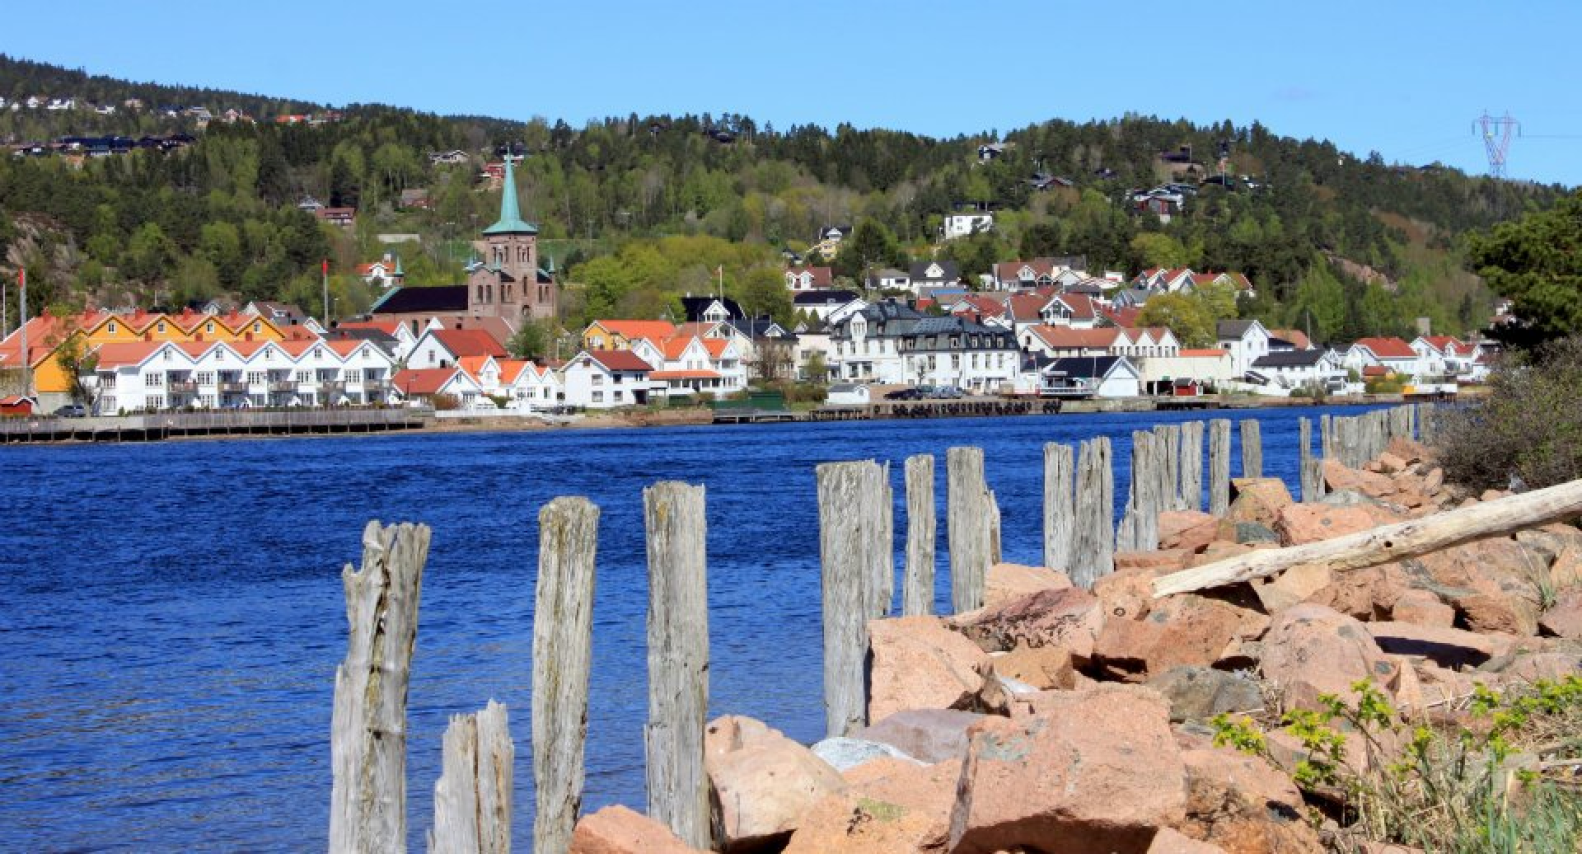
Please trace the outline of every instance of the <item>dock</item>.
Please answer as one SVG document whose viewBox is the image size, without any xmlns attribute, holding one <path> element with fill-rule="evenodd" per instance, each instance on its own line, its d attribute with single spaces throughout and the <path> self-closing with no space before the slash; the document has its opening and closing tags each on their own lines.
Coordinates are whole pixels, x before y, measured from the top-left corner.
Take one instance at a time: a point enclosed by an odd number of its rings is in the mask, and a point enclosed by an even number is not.
<svg viewBox="0 0 1582 854">
<path fill-rule="evenodd" d="M 223 412 L 150 414 L 126 416 L 76 418 L 34 417 L 0 419 L 0 444 L 60 442 L 145 442 L 180 438 L 366 434 L 420 429 L 431 424 L 432 411 L 425 408 L 399 408 L 377 409 L 346 408 L 267 411 L 242 410 Z"/>
</svg>

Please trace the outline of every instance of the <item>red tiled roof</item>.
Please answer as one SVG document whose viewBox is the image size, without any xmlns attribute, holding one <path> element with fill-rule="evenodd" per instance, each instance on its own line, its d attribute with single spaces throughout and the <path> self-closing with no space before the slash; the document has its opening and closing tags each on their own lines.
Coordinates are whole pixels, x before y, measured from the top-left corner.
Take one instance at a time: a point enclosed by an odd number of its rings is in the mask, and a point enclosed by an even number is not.
<svg viewBox="0 0 1582 854">
<path fill-rule="evenodd" d="M 392 379 L 393 386 L 405 395 L 428 395 L 435 394 L 455 376 L 459 368 L 446 368 L 406 369 L 397 372 Z"/>
<path fill-rule="evenodd" d="M 501 359 L 509 354 L 504 346 L 491 335 L 481 329 L 440 329 L 431 331 L 434 338 L 458 359 L 468 356 L 494 356 Z"/>
<path fill-rule="evenodd" d="M 1284 340 L 1303 350 L 1312 349 L 1311 341 L 1305 333 L 1296 329 L 1271 329 L 1270 333 L 1272 337 Z"/>
<path fill-rule="evenodd" d="M 1366 377 L 1379 377 L 1388 376 L 1389 370 L 1384 366 L 1378 365 L 1363 366 L 1362 375 Z"/>
<path fill-rule="evenodd" d="M 95 351 L 99 367 L 108 368 L 139 364 L 160 347 L 165 346 L 165 342 L 142 341 L 101 344 Z"/>
<path fill-rule="evenodd" d="M 1096 307 L 1092 297 L 1086 294 L 1078 294 L 1068 293 L 1055 297 L 1071 309 L 1073 319 L 1087 320 L 1096 317 Z"/>
<path fill-rule="evenodd" d="M 797 267 L 789 267 L 786 272 L 800 278 L 803 273 L 811 274 L 811 286 L 815 288 L 828 288 L 832 286 L 833 280 L 832 268 L 825 266 L 799 266 Z"/>
<path fill-rule="evenodd" d="M 668 321 L 658 320 L 595 320 L 597 324 L 610 332 L 621 335 L 630 340 L 645 338 L 658 342 L 673 337 L 676 333 L 676 326 Z"/>
<path fill-rule="evenodd" d="M 1006 308 L 1013 320 L 1031 320 L 1039 318 L 1041 309 L 1048 303 L 1048 297 L 1036 293 L 1012 295 L 1006 302 Z"/>
<path fill-rule="evenodd" d="M 1070 327 L 1043 325 L 1030 326 L 1030 331 L 1052 349 L 1068 349 L 1079 348 L 1108 349 L 1120 343 L 1130 343 L 1120 340 L 1128 337 L 1123 330 L 1116 328 L 1076 329 Z"/>
<path fill-rule="evenodd" d="M 1180 357 L 1197 358 L 1221 358 L 1227 356 L 1229 351 L 1221 348 L 1193 348 L 1193 349 L 1181 349 L 1178 354 Z"/>
<path fill-rule="evenodd" d="M 586 352 L 589 357 L 610 371 L 638 371 L 646 373 L 653 371 L 653 367 L 634 353 L 628 350 L 590 350 Z"/>
<path fill-rule="evenodd" d="M 1436 336 L 1424 336 L 1424 340 L 1439 352 L 1453 355 L 1461 345 L 1461 341 L 1453 336 L 1440 335 Z"/>
<path fill-rule="evenodd" d="M 1358 339 L 1355 343 L 1365 347 L 1379 359 L 1414 359 L 1417 355 L 1407 342 L 1397 337 L 1382 338 L 1376 337 Z"/>
</svg>

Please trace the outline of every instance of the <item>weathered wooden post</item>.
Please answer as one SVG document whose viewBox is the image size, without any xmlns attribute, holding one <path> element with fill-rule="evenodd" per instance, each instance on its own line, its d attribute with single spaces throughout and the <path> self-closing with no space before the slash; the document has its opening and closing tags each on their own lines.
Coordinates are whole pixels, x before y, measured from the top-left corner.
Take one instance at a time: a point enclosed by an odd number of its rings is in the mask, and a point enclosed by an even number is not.
<svg viewBox="0 0 1582 854">
<path fill-rule="evenodd" d="M 1429 402 L 1417 404 L 1418 410 L 1417 423 L 1418 441 L 1430 445 L 1436 438 L 1435 429 L 1436 404 Z"/>
<path fill-rule="evenodd" d="M 710 823 L 708 785 L 704 767 L 704 730 L 708 709 L 708 675 L 709 653 L 706 557 L 706 488 L 677 482 L 661 482 L 643 490 L 649 578 L 649 606 L 647 620 L 649 717 L 645 732 L 647 816 L 668 826 L 684 843 L 697 849 L 710 847 Z"/>
<path fill-rule="evenodd" d="M 1066 572 L 1070 566 L 1074 530 L 1073 451 L 1070 446 L 1057 443 L 1046 443 L 1044 447 L 1044 510 L 1043 523 L 1044 543 L 1043 558 L 1046 567 Z"/>
<path fill-rule="evenodd" d="M 1210 440 L 1209 455 L 1210 477 L 1210 496 L 1209 513 L 1215 516 L 1222 516 L 1227 512 L 1229 503 L 1230 459 L 1231 449 L 1231 422 L 1227 419 L 1213 419 L 1210 423 Z"/>
<path fill-rule="evenodd" d="M 1181 473 L 1181 434 L 1180 425 L 1158 424 L 1153 427 L 1153 433 L 1157 440 L 1156 446 L 1157 452 L 1155 472 L 1161 489 L 1159 511 L 1179 509 L 1176 505 L 1179 498 L 1179 488 Z"/>
<path fill-rule="evenodd" d="M 1321 478 L 1321 470 L 1314 466 L 1311 444 L 1312 425 L 1310 419 L 1304 417 L 1299 419 L 1299 469 L 1301 496 L 1301 502 L 1312 503 L 1318 501 L 1321 496 L 1320 481 L 1316 478 Z"/>
<path fill-rule="evenodd" d="M 935 479 L 935 460 L 932 454 L 918 454 L 907 458 L 905 466 L 908 529 L 902 606 L 904 616 L 932 615 L 935 591 L 936 543 Z"/>
<path fill-rule="evenodd" d="M 1158 515 L 1164 507 L 1163 480 L 1161 472 L 1168 467 L 1163 458 L 1166 442 L 1158 433 L 1146 431 L 1133 431 L 1132 463 L 1127 515 L 1131 520 L 1129 540 L 1122 540 L 1117 543 L 1117 551 L 1155 551 L 1158 546 Z"/>
<path fill-rule="evenodd" d="M 509 734 L 507 708 L 492 700 L 478 713 L 452 716 L 443 740 L 442 773 L 434 788 L 434 826 L 427 837 L 429 854 L 509 854 L 511 845 L 512 804 L 515 749 Z"/>
<path fill-rule="evenodd" d="M 1336 454 L 1333 419 L 1329 414 L 1320 415 L 1321 453 L 1322 459 L 1334 459 Z"/>
<path fill-rule="evenodd" d="M 993 502 L 984 479 L 984 456 L 981 448 L 954 447 L 947 450 L 947 531 L 951 568 L 952 608 L 956 614 L 982 607 L 984 580 L 992 557 L 996 510 L 992 509 Z"/>
<path fill-rule="evenodd" d="M 583 497 L 559 497 L 546 504 L 539 513 L 540 545 L 533 626 L 533 684 L 531 722 L 536 803 L 534 854 L 566 854 L 582 801 L 591 662 L 591 632 L 595 582 L 595 560 L 599 508 Z"/>
<path fill-rule="evenodd" d="M 334 854 L 370 854 L 406 851 L 406 712 L 411 660 L 415 644 L 422 574 L 432 534 L 426 525 L 401 524 L 384 527 L 374 520 L 364 529 L 362 567 L 344 566 L 342 577 L 349 628 L 348 653 L 336 672 L 331 738 L 332 786 L 328 850 Z"/>
<path fill-rule="evenodd" d="M 876 597 L 871 588 L 877 575 L 875 564 L 888 560 L 890 543 L 880 543 L 883 531 L 878 509 L 884 493 L 881 467 L 873 461 L 825 463 L 816 467 L 819 508 L 824 655 L 824 686 L 827 733 L 830 737 L 843 736 L 866 724 L 866 661 L 868 648 L 867 623 L 873 615 Z"/>
<path fill-rule="evenodd" d="M 1203 447 L 1204 423 L 1199 421 L 1185 423 L 1181 425 L 1181 471 L 1177 509 L 1199 511 L 1202 507 Z"/>
<path fill-rule="evenodd" d="M 1242 466 L 1242 478 L 1262 478 L 1262 463 L 1261 424 L 1256 418 L 1247 418 L 1240 421 Z"/>
<path fill-rule="evenodd" d="M 890 477 L 890 465 L 888 461 L 881 465 L 882 498 L 879 510 L 880 532 L 883 559 L 873 561 L 872 569 L 875 573 L 871 586 L 873 609 L 872 618 L 884 618 L 890 615 L 894 599 L 895 578 L 894 543 L 894 492 Z"/>
<path fill-rule="evenodd" d="M 1111 467 L 1111 451 L 1109 439 L 1101 436 L 1081 443 L 1078 453 L 1075 511 L 1075 534 L 1068 573 L 1074 585 L 1090 590 L 1098 578 L 1113 572 L 1114 519 L 1113 474 Z"/>
</svg>

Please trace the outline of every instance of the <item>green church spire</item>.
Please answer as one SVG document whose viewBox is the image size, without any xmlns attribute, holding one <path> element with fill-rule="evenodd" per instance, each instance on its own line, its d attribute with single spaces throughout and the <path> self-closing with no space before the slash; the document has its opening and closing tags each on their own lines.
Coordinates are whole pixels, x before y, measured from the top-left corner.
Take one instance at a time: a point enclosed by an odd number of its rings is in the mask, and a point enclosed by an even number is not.
<svg viewBox="0 0 1582 854">
<path fill-rule="evenodd" d="M 508 151 L 504 158 L 504 182 L 500 217 L 498 221 L 484 230 L 484 235 L 503 234 L 537 234 L 537 228 L 532 224 L 525 222 L 521 217 L 516 188 L 514 180 L 512 155 Z"/>
</svg>

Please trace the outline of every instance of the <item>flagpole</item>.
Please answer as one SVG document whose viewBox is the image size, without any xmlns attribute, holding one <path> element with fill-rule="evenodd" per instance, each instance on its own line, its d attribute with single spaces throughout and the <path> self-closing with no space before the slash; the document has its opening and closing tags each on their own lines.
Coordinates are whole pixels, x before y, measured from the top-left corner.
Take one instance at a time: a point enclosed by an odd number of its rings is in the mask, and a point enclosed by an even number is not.
<svg viewBox="0 0 1582 854">
<path fill-rule="evenodd" d="M 330 324 L 329 309 L 328 284 L 328 259 L 322 260 L 321 277 L 323 296 L 323 324 L 327 330 Z"/>
<path fill-rule="evenodd" d="M 21 266 L 18 271 L 19 293 L 20 350 L 22 371 L 23 391 L 24 396 L 32 397 L 30 351 L 28 344 L 27 323 L 26 269 Z"/>
</svg>

